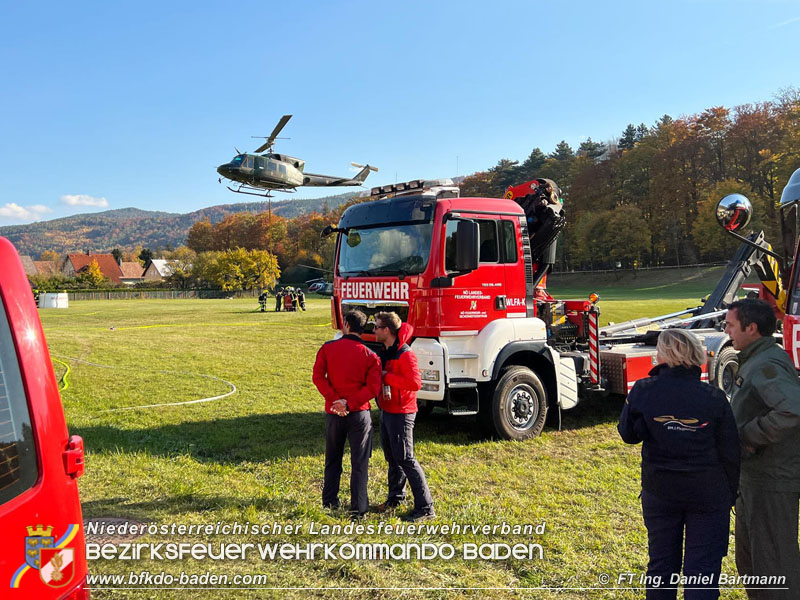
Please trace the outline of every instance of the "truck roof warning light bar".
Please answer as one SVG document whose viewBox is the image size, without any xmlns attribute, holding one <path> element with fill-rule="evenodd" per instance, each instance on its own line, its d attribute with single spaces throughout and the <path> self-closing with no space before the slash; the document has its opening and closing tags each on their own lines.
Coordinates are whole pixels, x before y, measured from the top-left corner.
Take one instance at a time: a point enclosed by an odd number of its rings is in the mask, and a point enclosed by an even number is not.
<svg viewBox="0 0 800 600">
<path fill-rule="evenodd" d="M 379 197 L 391 195 L 405 195 L 427 193 L 433 194 L 436 198 L 459 197 L 459 188 L 453 183 L 452 179 L 439 179 L 427 180 L 417 179 L 410 181 L 375 187 L 371 189 L 370 196 L 375 197 Z"/>
</svg>

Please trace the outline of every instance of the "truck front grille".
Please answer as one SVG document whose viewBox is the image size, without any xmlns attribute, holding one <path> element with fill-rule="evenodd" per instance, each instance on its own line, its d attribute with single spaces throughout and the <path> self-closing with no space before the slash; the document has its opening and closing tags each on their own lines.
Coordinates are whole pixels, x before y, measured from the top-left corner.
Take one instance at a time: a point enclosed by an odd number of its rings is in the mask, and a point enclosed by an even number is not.
<svg viewBox="0 0 800 600">
<path fill-rule="evenodd" d="M 367 325 L 365 329 L 365 333 L 374 333 L 375 315 L 380 312 L 393 312 L 397 313 L 402 322 L 407 322 L 409 309 L 408 303 L 392 301 L 375 301 L 353 300 L 343 300 L 341 305 L 343 314 L 355 310 L 359 310 L 367 316 Z"/>
</svg>

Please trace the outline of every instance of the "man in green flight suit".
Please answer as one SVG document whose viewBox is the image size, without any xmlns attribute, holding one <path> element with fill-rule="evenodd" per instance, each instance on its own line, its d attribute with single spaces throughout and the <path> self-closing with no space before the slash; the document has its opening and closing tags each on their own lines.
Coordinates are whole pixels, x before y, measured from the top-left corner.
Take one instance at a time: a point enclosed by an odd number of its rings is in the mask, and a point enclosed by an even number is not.
<svg viewBox="0 0 800 600">
<path fill-rule="evenodd" d="M 725 329 L 739 355 L 739 371 L 731 401 L 731 405 L 740 435 L 742 454 L 739 496 L 736 502 L 735 544 L 737 568 L 740 576 L 756 576 L 744 581 L 750 599 L 800 599 L 800 549 L 798 545 L 798 515 L 800 503 L 800 381 L 788 355 L 772 338 L 776 321 L 772 308 L 762 300 L 748 299 L 732 303 L 728 310 Z M 785 584 L 767 581 L 768 576 L 786 576 Z M 786 586 L 785 590 L 762 590 L 758 586 L 776 588 Z"/>
</svg>

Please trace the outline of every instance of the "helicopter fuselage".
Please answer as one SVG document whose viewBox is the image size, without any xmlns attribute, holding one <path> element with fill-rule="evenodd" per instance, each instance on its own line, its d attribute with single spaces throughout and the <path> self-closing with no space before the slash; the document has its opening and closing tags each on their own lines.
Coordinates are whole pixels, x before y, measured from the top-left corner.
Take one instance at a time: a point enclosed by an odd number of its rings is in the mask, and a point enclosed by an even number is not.
<svg viewBox="0 0 800 600">
<path fill-rule="evenodd" d="M 280 154 L 269 154 L 259 155 L 246 153 L 235 156 L 230 162 L 219 166 L 216 171 L 223 177 L 250 186 L 272 190 L 291 189 L 304 184 L 303 170 L 305 165 L 303 160 Z"/>
</svg>

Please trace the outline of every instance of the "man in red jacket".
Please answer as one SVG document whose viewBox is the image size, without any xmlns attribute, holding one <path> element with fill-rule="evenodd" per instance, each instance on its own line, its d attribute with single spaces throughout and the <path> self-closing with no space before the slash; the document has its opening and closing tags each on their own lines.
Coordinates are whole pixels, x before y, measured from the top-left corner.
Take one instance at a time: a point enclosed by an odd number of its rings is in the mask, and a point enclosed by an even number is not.
<svg viewBox="0 0 800 600">
<path fill-rule="evenodd" d="M 313 382 L 325 399 L 326 423 L 326 451 L 322 499 L 324 507 L 336 509 L 339 505 L 338 497 L 345 441 L 349 439 L 351 456 L 351 477 L 350 481 L 351 503 L 350 513 L 358 518 L 367 512 L 369 506 L 367 492 L 368 466 L 372 445 L 372 423 L 370 415 L 370 400 L 379 394 L 381 382 L 381 364 L 376 354 L 364 345 L 360 336 L 366 322 L 366 316 L 361 311 L 351 311 L 344 315 L 341 338 L 327 342 L 318 351 L 313 370 Z"/>
<path fill-rule="evenodd" d="M 405 482 L 409 482 L 414 499 L 414 509 L 403 519 L 409 521 L 419 521 L 435 516 L 432 497 L 423 470 L 414 455 L 413 444 L 413 431 L 417 409 L 416 393 L 421 387 L 421 377 L 416 356 L 406 342 L 412 337 L 413 327 L 403 322 L 395 312 L 381 312 L 375 315 L 375 330 L 376 340 L 384 345 L 380 357 L 383 368 L 383 388 L 378 400 L 381 411 L 381 439 L 384 455 L 388 463 L 388 481 L 389 487 L 387 501 L 377 509 L 383 511 L 397 507 L 405 499 Z"/>
</svg>

